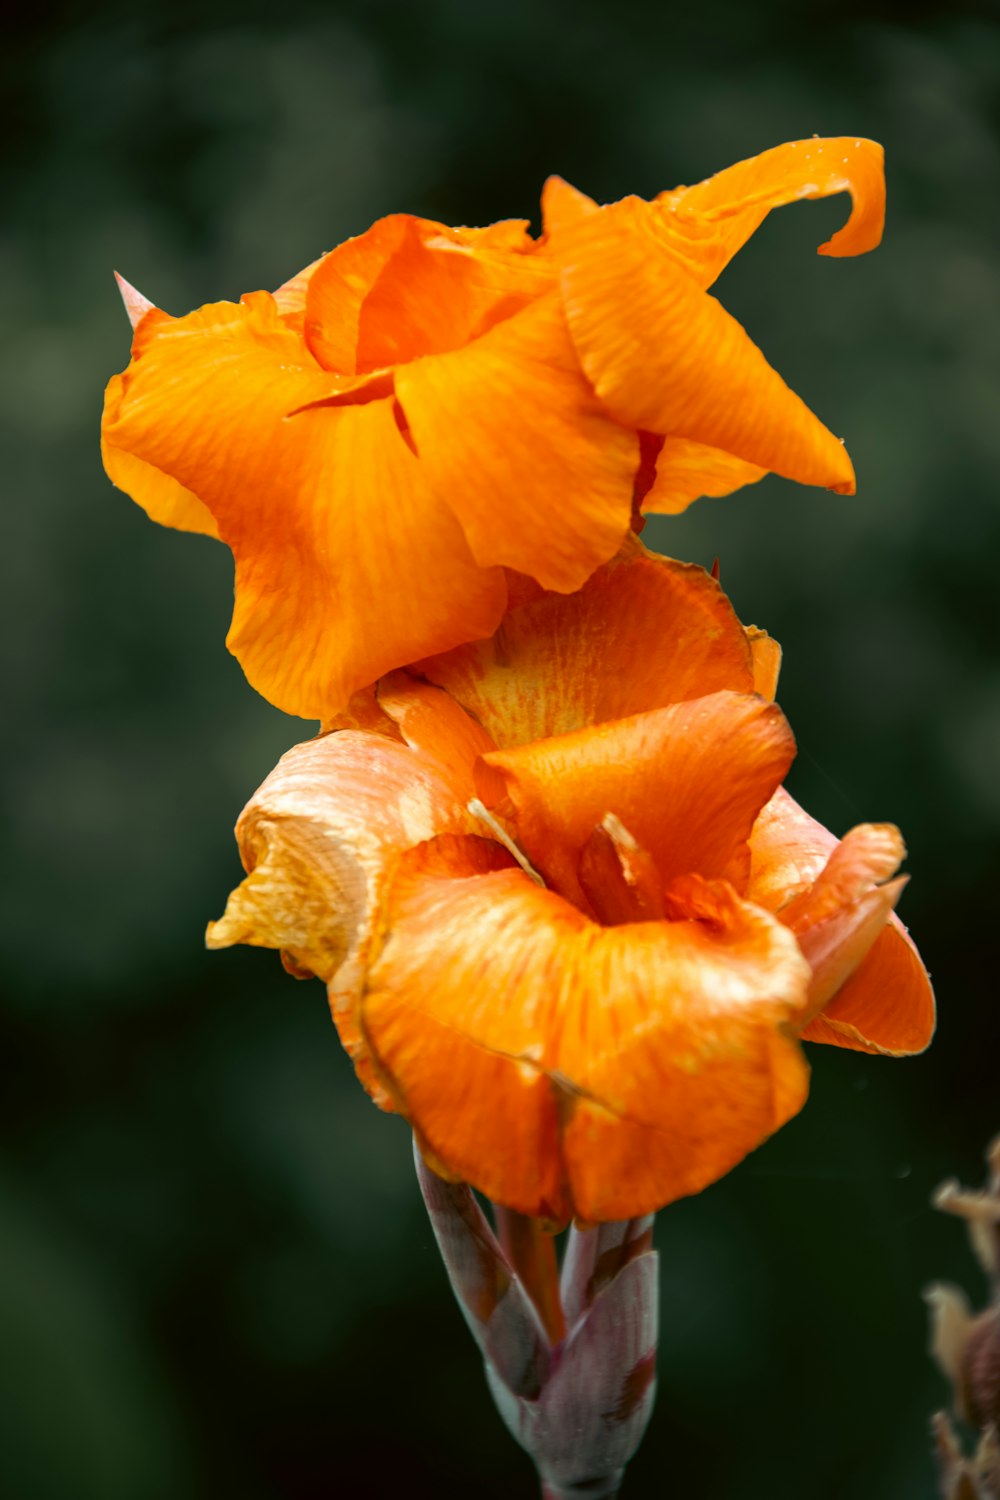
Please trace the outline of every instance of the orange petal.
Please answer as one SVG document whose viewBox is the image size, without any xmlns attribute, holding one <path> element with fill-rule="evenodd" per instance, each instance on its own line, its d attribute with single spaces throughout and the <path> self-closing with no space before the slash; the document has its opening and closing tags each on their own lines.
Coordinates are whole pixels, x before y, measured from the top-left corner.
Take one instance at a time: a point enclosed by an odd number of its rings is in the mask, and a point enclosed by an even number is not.
<svg viewBox="0 0 1000 1500">
<path fill-rule="evenodd" d="M 562 292 L 572 338 L 585 371 L 601 399 L 621 422 L 647 431 L 691 439 L 788 478 L 853 493 L 854 473 L 844 448 L 782 380 L 736 320 L 703 289 L 660 238 L 661 209 L 637 199 L 628 199 L 581 218 L 551 236 L 552 253 L 561 270 Z"/>
<path fill-rule="evenodd" d="M 593 830 L 611 811 L 651 855 L 664 883 L 689 873 L 744 881 L 749 870 L 748 839 L 757 814 L 783 780 L 794 756 L 794 739 L 781 711 L 758 697 L 724 692 L 520 747 L 486 754 L 477 782 L 483 802 L 514 818 L 517 843 L 553 886 L 579 905 L 585 905 L 577 874 L 580 857 Z"/>
<path fill-rule="evenodd" d="M 778 642 L 761 629 L 753 626 L 747 628 L 747 635 L 750 646 L 753 664 L 753 687 L 755 692 L 773 702 L 776 696 L 782 658 L 782 649 Z"/>
<path fill-rule="evenodd" d="M 274 293 L 274 300 L 279 313 L 288 326 L 293 328 L 300 334 L 304 332 L 304 320 L 308 288 L 313 275 L 326 257 L 320 256 L 283 284 Z"/>
<path fill-rule="evenodd" d="M 782 906 L 777 915 L 795 934 L 813 972 L 809 1002 L 809 1019 L 819 1014 L 861 962 L 884 927 L 907 882 L 891 879 L 906 853 L 899 831 L 891 825 L 862 825 L 852 830 L 837 844 L 814 883 Z"/>
<path fill-rule="evenodd" d="M 546 235 L 557 233 L 581 218 L 598 211 L 599 205 L 592 199 L 557 175 L 552 175 L 544 182 L 541 198 L 543 225 Z"/>
<path fill-rule="evenodd" d="M 935 1031 L 935 1002 L 929 976 L 904 925 L 893 913 L 866 957 L 821 1014 L 803 1029 L 803 1038 L 874 1054 L 901 1056 L 918 1054 L 928 1047 Z"/>
<path fill-rule="evenodd" d="M 934 1001 L 929 979 L 913 944 L 892 909 L 901 892 L 902 882 L 888 880 L 905 852 L 897 830 L 888 826 L 862 825 L 840 842 L 802 809 L 781 789 L 760 815 L 751 838 L 751 877 L 746 896 L 789 922 L 816 968 L 809 1009 L 824 1004 L 823 1014 L 806 1025 L 803 1037 L 864 1051 L 901 1055 L 924 1050 L 934 1030 Z"/>
<path fill-rule="evenodd" d="M 221 304 L 154 325 L 125 377 L 125 395 L 105 434 L 112 445 L 167 472 L 206 504 L 236 559 L 236 602 L 229 642 L 253 685 L 282 709 L 318 719 L 340 710 L 354 690 L 418 656 L 490 634 L 501 615 L 506 593 L 501 573 L 477 569 L 451 511 L 428 490 L 420 465 L 399 431 L 391 397 L 342 408 L 301 409 L 336 387 L 334 378 L 319 370 L 298 336 L 281 322 L 271 298 L 261 292 L 240 305 Z M 151 313 L 138 332 L 150 329 Z"/>
<path fill-rule="evenodd" d="M 501 564 L 530 575 L 545 587 L 566 592 L 580 587 L 594 570 L 617 551 L 629 528 L 633 482 L 638 460 L 638 439 L 608 417 L 583 378 L 569 338 L 558 297 L 552 293 L 455 352 L 419 360 L 396 371 L 396 389 L 429 485 L 454 507 L 475 558 L 482 566 Z"/>
<path fill-rule="evenodd" d="M 636 543 L 596 573 L 574 595 L 537 594 L 507 612 L 494 636 L 422 663 L 420 670 L 445 689 L 485 726 L 499 747 L 513 747 L 725 689 L 748 693 L 754 686 L 747 637 L 723 590 L 702 568 L 653 555 Z"/>
<path fill-rule="evenodd" d="M 538 258 L 524 254 L 523 226 L 507 223 L 485 231 L 459 231 L 402 213 L 382 219 L 364 234 L 328 253 L 314 273 L 308 287 L 304 328 L 308 345 L 324 368 L 342 372 L 367 371 L 392 366 L 425 355 L 461 347 L 495 322 L 510 316 L 551 285 L 553 271 Z"/>
<path fill-rule="evenodd" d="M 631 922 L 660 920 L 665 916 L 664 883 L 653 859 L 615 815 L 609 812 L 599 825 L 595 827 L 584 845 L 579 862 L 580 885 L 590 907 L 602 924 L 608 926 Z"/>
<path fill-rule="evenodd" d="M 107 432 L 116 421 L 121 409 L 123 390 L 123 375 L 114 375 L 106 388 L 101 444 L 102 457 L 107 474 L 114 484 L 130 496 L 155 521 L 162 525 L 218 538 L 218 528 L 214 517 L 198 497 L 169 475 L 108 440 Z"/>
<path fill-rule="evenodd" d="M 431 758 L 450 773 L 457 783 L 467 788 L 467 800 L 474 795 L 473 769 L 479 757 L 495 748 L 494 742 L 484 728 L 472 718 L 445 692 L 424 682 L 420 682 L 402 671 L 382 679 L 377 688 L 378 705 L 398 727 L 406 744 Z"/>
<path fill-rule="evenodd" d="M 666 437 L 657 458 L 653 483 L 642 500 L 642 513 L 681 514 L 696 499 L 704 497 L 720 497 L 761 479 L 767 471 L 721 450 L 678 437 Z"/>
<path fill-rule="evenodd" d="M 315 974 L 329 985 L 331 1006 L 342 1039 L 370 1091 L 384 1104 L 384 1092 L 375 1084 L 356 1017 L 356 1000 L 386 880 L 401 852 L 443 831 L 477 829 L 465 807 L 472 793 L 469 758 L 464 780 L 456 757 L 451 764 L 382 736 L 346 731 L 311 740 L 288 751 L 243 811 L 236 832 L 247 877 L 230 897 L 224 917 L 208 926 L 208 945 L 215 949 L 238 943 L 280 949 L 294 972 Z"/>
<path fill-rule="evenodd" d="M 822 198 L 844 191 L 851 193 L 852 207 L 848 221 L 818 252 L 833 257 L 860 255 L 876 248 L 881 241 L 885 210 L 884 154 L 881 145 L 863 138 L 813 138 L 781 145 L 728 168 L 692 187 L 682 187 L 661 195 L 656 202 L 662 210 L 661 228 L 665 240 L 703 287 L 710 285 L 773 208 L 805 198 Z"/>
<path fill-rule="evenodd" d="M 688 888 L 686 919 L 600 929 L 553 893 L 535 888 L 518 870 L 497 867 L 505 856 L 481 841 L 445 840 L 406 857 L 387 905 L 387 939 L 369 976 L 362 1016 L 377 1062 L 422 1141 L 445 1169 L 507 1207 L 562 1223 L 571 1212 L 589 1222 L 637 1216 L 702 1187 L 724 1172 L 802 1105 L 806 1087 L 806 1068 L 786 1026 L 801 1007 L 808 971 L 790 934 L 771 918 L 718 888 Z"/>
</svg>

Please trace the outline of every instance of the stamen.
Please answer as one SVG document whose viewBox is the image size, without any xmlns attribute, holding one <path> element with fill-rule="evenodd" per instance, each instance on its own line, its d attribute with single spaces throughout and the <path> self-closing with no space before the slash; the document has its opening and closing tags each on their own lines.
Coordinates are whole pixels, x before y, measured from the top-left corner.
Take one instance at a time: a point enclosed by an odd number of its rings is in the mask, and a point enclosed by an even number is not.
<svg viewBox="0 0 1000 1500">
<path fill-rule="evenodd" d="M 488 827 L 494 836 L 507 850 L 526 874 L 539 886 L 545 890 L 545 882 L 500 823 L 477 797 L 468 802 L 467 809 L 470 814 Z"/>
</svg>

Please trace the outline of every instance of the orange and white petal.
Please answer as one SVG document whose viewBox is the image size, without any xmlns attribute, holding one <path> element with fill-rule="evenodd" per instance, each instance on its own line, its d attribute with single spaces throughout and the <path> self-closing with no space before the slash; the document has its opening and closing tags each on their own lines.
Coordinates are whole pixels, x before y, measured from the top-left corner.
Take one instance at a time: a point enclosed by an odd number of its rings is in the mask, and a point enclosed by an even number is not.
<svg viewBox="0 0 1000 1500">
<path fill-rule="evenodd" d="M 444 840 L 405 858 L 387 904 L 387 939 L 370 973 L 362 1006 L 363 1022 L 378 1068 L 423 1143 L 444 1168 L 505 1206 L 561 1223 L 572 1213 L 589 1222 L 642 1215 L 719 1177 L 801 1106 L 806 1093 L 806 1068 L 788 1027 L 802 1005 L 809 972 L 790 933 L 770 917 L 720 890 L 680 892 L 690 912 L 682 920 L 600 928 L 553 893 L 536 887 L 485 841 Z"/>
<path fill-rule="evenodd" d="M 170 474 L 208 507 L 236 560 L 236 603 L 228 642 L 253 685 L 281 709 L 319 719 L 340 711 L 355 690 L 410 660 L 492 632 L 507 596 L 501 572 L 477 569 L 451 511 L 429 491 L 420 466 L 400 432 L 391 396 L 345 407 L 317 406 L 337 382 L 318 368 L 299 337 L 282 323 L 268 294 L 255 294 L 240 305 L 221 304 L 153 328 L 125 377 L 124 397 L 105 435 L 116 446 Z"/>
<path fill-rule="evenodd" d="M 661 240 L 658 206 L 628 198 L 595 214 L 584 215 L 551 237 L 551 252 L 560 268 L 562 293 L 573 342 L 585 371 L 599 397 L 621 423 L 651 432 L 686 438 L 797 481 L 853 494 L 855 474 L 842 444 L 787 386 L 737 321 L 707 292 Z"/>
<path fill-rule="evenodd" d="M 757 696 L 724 692 L 485 756 L 477 780 L 482 800 L 514 823 L 518 845 L 552 885 L 573 901 L 584 904 L 577 874 L 581 855 L 594 828 L 612 812 L 651 856 L 664 883 L 689 873 L 744 882 L 749 871 L 748 839 L 758 814 L 784 778 L 795 754 L 794 738 L 781 710 Z"/>
<path fill-rule="evenodd" d="M 665 240 L 703 287 L 708 287 L 774 208 L 803 199 L 823 198 L 843 191 L 851 194 L 852 204 L 849 221 L 818 249 L 820 254 L 836 257 L 860 255 L 876 248 L 882 239 L 885 211 L 884 152 L 875 141 L 850 137 L 814 138 L 784 144 L 736 164 L 691 187 L 682 187 L 660 195 L 656 202 L 662 213 L 660 225 Z"/>
<path fill-rule="evenodd" d="M 367 1056 L 356 1016 L 357 994 L 387 877 L 404 851 L 442 832 L 477 828 L 466 809 L 472 784 L 441 759 L 380 735 L 345 730 L 300 744 L 286 754 L 240 815 L 236 832 L 247 877 L 230 897 L 223 917 L 208 927 L 207 944 L 214 949 L 241 943 L 281 950 L 294 972 L 314 974 L 328 984 L 332 1009 L 343 1043 L 362 1072 Z M 370 1068 L 362 1079 L 372 1088 Z M 383 1090 L 372 1089 L 384 1104 Z"/>
<path fill-rule="evenodd" d="M 629 529 L 634 475 L 638 464 L 638 437 L 611 419 L 583 377 L 570 340 L 558 296 L 552 292 L 460 349 L 412 362 L 396 371 L 396 388 L 428 485 L 454 508 L 475 559 L 483 566 L 502 565 L 528 574 L 546 588 L 566 592 L 579 588 L 596 568 L 619 549 Z"/>
<path fill-rule="evenodd" d="M 702 568 L 652 554 L 634 542 L 570 596 L 533 593 L 507 612 L 494 636 L 421 663 L 419 670 L 445 689 L 483 724 L 500 748 L 514 747 L 723 690 L 751 692 L 754 684 L 747 636 L 722 588 Z"/>
<path fill-rule="evenodd" d="M 891 879 L 906 852 L 898 832 L 892 825 L 861 825 L 840 841 L 780 790 L 760 815 L 751 837 L 751 873 L 747 897 L 775 913 L 793 929 L 814 970 L 809 1006 L 812 1017 L 802 1033 L 805 1038 L 865 1051 L 901 1056 L 922 1051 L 930 1041 L 935 1025 L 935 1004 L 929 977 L 905 928 L 893 912 L 905 882 Z"/>
<path fill-rule="evenodd" d="M 715 448 L 680 437 L 666 437 L 656 459 L 653 482 L 642 499 L 642 513 L 647 514 L 680 514 L 699 498 L 725 496 L 764 477 L 768 470 Z"/>
<path fill-rule="evenodd" d="M 101 444 L 104 467 L 113 484 L 127 494 L 155 521 L 164 526 L 218 538 L 218 528 L 214 517 L 198 497 L 168 474 L 137 457 L 126 449 L 115 445 L 107 438 L 107 431 L 115 422 L 120 412 L 123 392 L 123 375 L 114 375 L 107 386 Z"/>
</svg>

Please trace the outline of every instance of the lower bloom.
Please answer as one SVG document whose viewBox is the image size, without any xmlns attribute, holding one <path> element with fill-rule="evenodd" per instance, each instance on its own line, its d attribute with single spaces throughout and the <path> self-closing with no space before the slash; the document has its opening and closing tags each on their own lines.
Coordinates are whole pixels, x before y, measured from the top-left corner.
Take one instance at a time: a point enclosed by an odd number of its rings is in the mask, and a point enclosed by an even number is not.
<svg viewBox="0 0 1000 1500">
<path fill-rule="evenodd" d="M 715 1181 L 802 1107 L 809 1083 L 800 1037 L 891 1056 L 922 1051 L 933 1031 L 933 998 L 925 970 L 893 910 L 905 883 L 895 875 L 905 850 L 895 827 L 864 824 L 839 841 L 805 814 L 781 787 L 796 747 L 774 695 L 779 649 L 764 633 L 742 627 L 719 585 L 701 569 L 650 555 L 634 543 L 570 596 L 524 584 L 494 635 L 382 679 L 319 737 L 289 751 L 243 812 L 237 830 L 247 876 L 208 935 L 211 947 L 243 942 L 279 948 L 292 971 L 326 981 L 336 1024 L 364 1085 L 380 1105 L 410 1119 L 426 1159 L 445 1177 L 470 1183 L 495 1202 L 555 1224 L 635 1219 Z"/>
</svg>

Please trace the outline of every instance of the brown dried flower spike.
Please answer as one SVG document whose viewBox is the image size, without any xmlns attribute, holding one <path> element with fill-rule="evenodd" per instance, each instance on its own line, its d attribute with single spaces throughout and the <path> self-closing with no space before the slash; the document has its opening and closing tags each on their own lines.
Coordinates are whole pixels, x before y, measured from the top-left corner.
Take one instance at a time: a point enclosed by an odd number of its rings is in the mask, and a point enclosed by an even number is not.
<svg viewBox="0 0 1000 1500">
<path fill-rule="evenodd" d="M 991 1177 L 982 1192 L 964 1191 L 953 1178 L 942 1184 L 934 1195 L 933 1206 L 966 1219 L 972 1246 L 990 1281 L 991 1305 L 974 1315 L 963 1291 L 949 1284 L 934 1284 L 924 1293 L 931 1310 L 931 1353 L 952 1385 L 954 1414 L 980 1435 L 973 1458 L 965 1458 L 946 1412 L 938 1413 L 932 1421 L 944 1500 L 1000 1500 L 1000 1233 L 1000 1136 L 986 1153 Z"/>
</svg>

